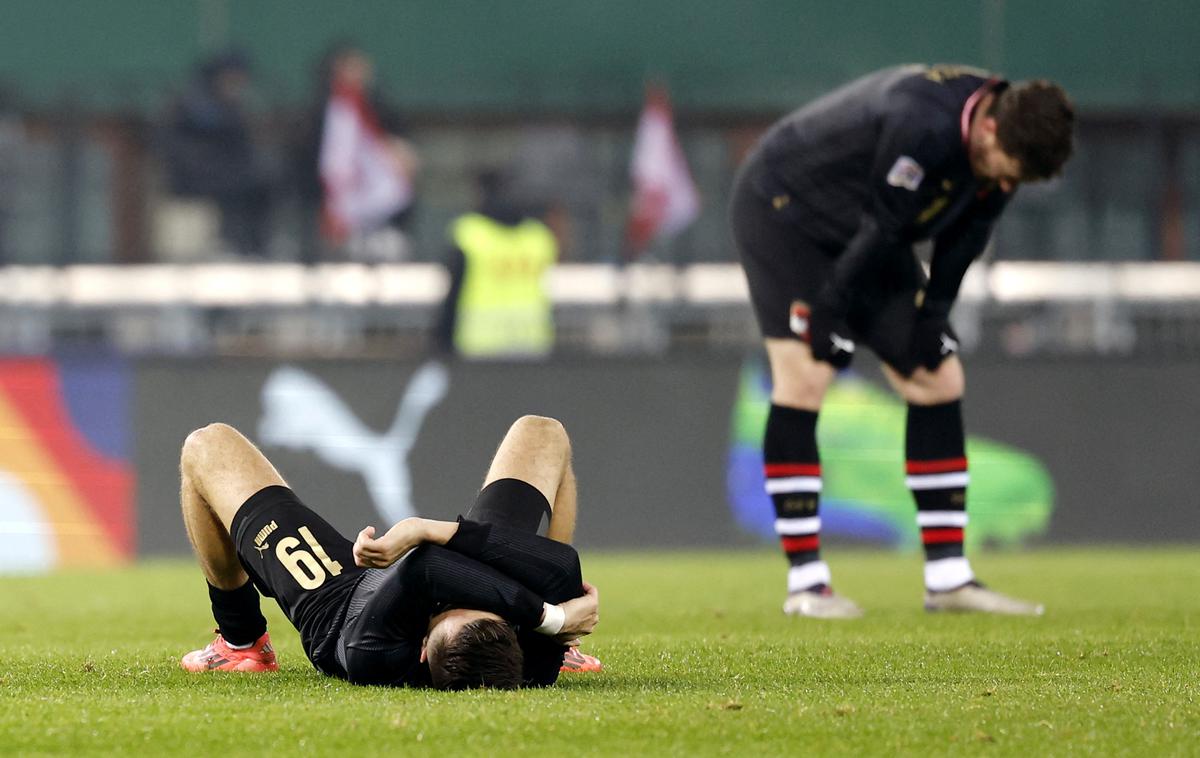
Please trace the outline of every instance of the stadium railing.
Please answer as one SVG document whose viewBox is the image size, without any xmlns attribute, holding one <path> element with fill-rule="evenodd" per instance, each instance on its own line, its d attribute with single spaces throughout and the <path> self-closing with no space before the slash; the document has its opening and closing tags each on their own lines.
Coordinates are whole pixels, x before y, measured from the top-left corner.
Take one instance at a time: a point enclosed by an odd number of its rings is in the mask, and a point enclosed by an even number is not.
<svg viewBox="0 0 1200 758">
<path fill-rule="evenodd" d="M 406 354 L 423 352 L 448 283 L 443 269 L 435 264 L 212 264 L 184 264 L 37 266 L 0 266 L 0 353 L 41 353 L 81 342 L 139 354 Z M 1064 263 L 1003 261 L 975 266 L 964 281 L 954 320 L 967 351 L 994 350 L 1012 356 L 1081 353 L 1200 355 L 1200 263 Z M 555 308 L 561 352 L 660 353 L 675 350 L 743 350 L 758 343 L 744 277 L 736 264 L 660 265 L 559 264 L 546 280 Z"/>
</svg>

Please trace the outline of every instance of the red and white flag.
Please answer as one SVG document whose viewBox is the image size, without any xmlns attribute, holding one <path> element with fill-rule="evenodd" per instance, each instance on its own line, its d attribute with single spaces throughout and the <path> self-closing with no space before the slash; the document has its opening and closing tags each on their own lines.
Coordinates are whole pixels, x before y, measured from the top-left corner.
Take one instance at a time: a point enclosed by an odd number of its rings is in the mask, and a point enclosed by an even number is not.
<svg viewBox="0 0 1200 758">
<path fill-rule="evenodd" d="M 325 192 L 323 228 L 327 237 L 339 243 L 356 234 L 372 231 L 412 201 L 412 186 L 388 142 L 388 137 L 380 127 L 375 112 L 361 91 L 343 86 L 334 90 L 327 104 L 319 161 L 320 174 Z"/>
<path fill-rule="evenodd" d="M 676 234 L 697 218 L 700 208 L 700 198 L 675 132 L 672 109 L 666 91 L 660 87 L 652 86 L 647 89 L 645 104 L 639 121 L 631 165 L 634 192 L 628 234 L 631 253 L 636 256 L 654 240 Z"/>
</svg>

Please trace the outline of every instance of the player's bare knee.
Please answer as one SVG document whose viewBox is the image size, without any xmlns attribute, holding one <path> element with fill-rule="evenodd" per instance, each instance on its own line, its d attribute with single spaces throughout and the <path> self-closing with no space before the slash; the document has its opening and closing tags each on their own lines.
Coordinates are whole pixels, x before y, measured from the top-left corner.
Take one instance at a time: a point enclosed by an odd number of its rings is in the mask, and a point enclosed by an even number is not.
<svg viewBox="0 0 1200 758">
<path fill-rule="evenodd" d="M 564 426 L 561 422 L 554 418 L 529 414 L 521 417 L 513 424 L 513 430 L 526 434 L 534 435 L 542 442 L 546 444 L 560 444 L 569 448 L 569 440 Z"/>
<path fill-rule="evenodd" d="M 808 410 L 815 410 L 819 409 L 827 388 L 822 384 L 793 380 L 778 384 L 772 389 L 771 400 L 777 405 Z"/>
<path fill-rule="evenodd" d="M 779 405 L 808 410 L 819 410 L 832 378 L 811 365 L 791 374 L 779 375 L 774 384 L 771 397 L 773 402 Z"/>
<path fill-rule="evenodd" d="M 232 426 L 219 422 L 214 422 L 193 431 L 185 439 L 181 453 L 181 468 L 186 472 L 194 472 L 199 465 L 207 458 L 212 451 L 234 436 L 238 434 Z"/>
<path fill-rule="evenodd" d="M 937 396 L 936 402 L 941 403 L 953 402 L 961 399 L 965 393 L 965 381 L 961 374 L 956 377 L 948 380 L 939 386 L 935 393 Z"/>
<path fill-rule="evenodd" d="M 957 401 L 962 398 L 965 390 L 965 379 L 961 371 L 940 371 L 935 374 L 916 375 L 904 382 L 900 388 L 900 394 L 907 402 L 917 405 L 935 405 Z"/>
<path fill-rule="evenodd" d="M 562 423 L 556 419 L 550 417 L 532 414 L 527 414 L 518 418 L 514 423 L 514 427 L 535 429 L 540 430 L 558 430 L 565 433 Z"/>
<path fill-rule="evenodd" d="M 818 410 L 836 373 L 830 365 L 813 360 L 807 346 L 791 340 L 768 341 L 768 354 L 770 358 L 773 389 L 771 397 L 773 402 L 779 405 L 807 410 Z"/>
<path fill-rule="evenodd" d="M 955 356 L 951 356 L 932 375 L 930 390 L 934 403 L 942 403 L 953 402 L 961 399 L 965 391 L 965 374 L 960 361 Z"/>
<path fill-rule="evenodd" d="M 911 404 L 918 405 L 939 405 L 956 401 L 962 398 L 962 392 L 955 392 L 947 389 L 933 388 L 924 388 L 910 397 L 906 398 Z"/>
</svg>

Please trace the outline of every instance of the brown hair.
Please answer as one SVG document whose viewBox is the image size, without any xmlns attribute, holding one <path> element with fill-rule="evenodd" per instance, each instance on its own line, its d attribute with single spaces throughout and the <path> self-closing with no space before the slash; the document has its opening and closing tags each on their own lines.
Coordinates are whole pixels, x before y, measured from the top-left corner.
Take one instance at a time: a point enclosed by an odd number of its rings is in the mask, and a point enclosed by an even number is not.
<svg viewBox="0 0 1200 758">
<path fill-rule="evenodd" d="M 1028 180 L 1048 179 L 1059 174 L 1073 151 L 1074 107 L 1062 87 L 1047 80 L 1032 80 L 1011 86 L 1001 92 L 994 101 L 991 112 L 997 123 L 996 137 L 1002 150 L 1020 162 L 1022 169 L 1022 178 Z"/>
<path fill-rule="evenodd" d="M 460 690 L 484 687 L 499 689 L 516 689 L 522 683 L 523 663 L 523 652 L 511 627 L 502 620 L 485 618 L 472 621 L 464 625 L 454 637 L 443 641 L 434 649 L 429 651 L 428 659 L 433 687 L 445 690 Z"/>
</svg>

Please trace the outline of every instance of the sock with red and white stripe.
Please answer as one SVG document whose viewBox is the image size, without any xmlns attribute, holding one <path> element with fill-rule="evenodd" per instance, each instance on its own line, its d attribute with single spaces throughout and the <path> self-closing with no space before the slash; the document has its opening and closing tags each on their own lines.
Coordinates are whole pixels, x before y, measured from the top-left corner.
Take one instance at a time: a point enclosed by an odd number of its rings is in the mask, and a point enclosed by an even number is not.
<svg viewBox="0 0 1200 758">
<path fill-rule="evenodd" d="M 828 566 L 820 560 L 819 541 L 819 496 L 821 489 L 821 476 L 816 437 L 817 413 L 773 404 L 769 411 L 763 448 L 766 489 L 772 500 L 775 511 L 775 529 L 789 563 L 788 592 L 794 593 L 806 590 L 821 590 L 831 582 Z"/>
<path fill-rule="evenodd" d="M 917 517 L 925 553 L 925 584 L 929 591 L 944 591 L 954 589 L 975 579 L 963 549 L 964 531 L 967 523 L 966 500 L 968 473 L 960 400 L 931 406 L 908 405 L 906 436 L 906 482 L 916 501 Z"/>
</svg>

